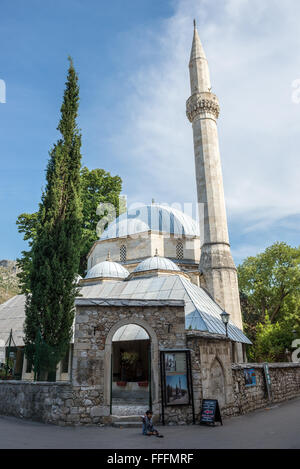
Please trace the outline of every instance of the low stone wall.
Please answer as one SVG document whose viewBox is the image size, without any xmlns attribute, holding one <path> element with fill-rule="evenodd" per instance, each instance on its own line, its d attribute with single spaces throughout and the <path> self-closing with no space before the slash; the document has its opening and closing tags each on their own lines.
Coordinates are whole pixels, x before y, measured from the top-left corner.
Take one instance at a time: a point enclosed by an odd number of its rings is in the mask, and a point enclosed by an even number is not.
<svg viewBox="0 0 300 469">
<path fill-rule="evenodd" d="M 0 415 L 7 415 L 30 419 L 50 423 L 65 424 L 67 420 L 67 416 L 70 410 L 67 404 L 72 401 L 73 397 L 72 386 L 68 383 L 52 383 L 16 381 L 0 381 Z"/>
<path fill-rule="evenodd" d="M 264 374 L 263 364 L 241 364 L 232 366 L 234 394 L 234 400 L 233 405 L 225 411 L 227 416 L 244 414 L 267 406 L 270 404 L 267 393 Z M 300 364 L 290 363 L 279 363 L 277 364 L 269 364 L 269 369 L 272 388 L 272 402 L 276 403 L 288 400 L 296 397 L 300 397 Z M 246 386 L 244 374 L 244 369 L 254 369 L 256 373 L 256 386 Z"/>
</svg>

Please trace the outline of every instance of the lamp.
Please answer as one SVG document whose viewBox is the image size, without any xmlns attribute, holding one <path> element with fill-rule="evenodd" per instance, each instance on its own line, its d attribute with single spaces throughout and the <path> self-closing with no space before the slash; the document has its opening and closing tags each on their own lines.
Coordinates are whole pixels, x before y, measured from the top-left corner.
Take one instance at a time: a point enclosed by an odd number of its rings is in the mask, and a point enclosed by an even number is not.
<svg viewBox="0 0 300 469">
<path fill-rule="evenodd" d="M 228 337 L 228 326 L 230 315 L 230 314 L 225 312 L 224 310 L 220 315 L 221 315 L 221 317 L 222 321 L 225 326 L 226 334 L 227 339 Z"/>
</svg>

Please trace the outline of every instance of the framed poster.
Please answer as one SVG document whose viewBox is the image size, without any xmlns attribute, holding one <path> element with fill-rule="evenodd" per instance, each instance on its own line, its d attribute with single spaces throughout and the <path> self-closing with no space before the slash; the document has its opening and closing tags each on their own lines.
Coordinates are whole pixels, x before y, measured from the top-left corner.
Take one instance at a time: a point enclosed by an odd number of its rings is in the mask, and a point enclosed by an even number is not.
<svg viewBox="0 0 300 469">
<path fill-rule="evenodd" d="M 249 387 L 252 386 L 256 386 L 256 373 L 254 369 L 244 369 L 245 386 Z"/>
<path fill-rule="evenodd" d="M 169 351 L 163 353 L 163 360 L 164 390 L 164 400 L 166 406 L 185 405 L 190 405 L 190 389 L 188 371 L 187 351 Z"/>
<path fill-rule="evenodd" d="M 190 350 L 184 349 L 186 350 L 165 350 L 160 352 L 161 391 L 162 401 L 162 421 L 164 425 L 164 407 L 168 406 L 192 405 L 193 422 L 195 425 L 195 417 L 193 393 L 193 386 L 191 368 L 191 357 Z"/>
</svg>

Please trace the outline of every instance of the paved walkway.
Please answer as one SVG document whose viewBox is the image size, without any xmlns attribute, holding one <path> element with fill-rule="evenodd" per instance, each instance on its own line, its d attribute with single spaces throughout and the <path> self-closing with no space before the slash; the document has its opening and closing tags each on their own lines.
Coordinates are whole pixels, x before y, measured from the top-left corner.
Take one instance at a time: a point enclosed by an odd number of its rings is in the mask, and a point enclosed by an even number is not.
<svg viewBox="0 0 300 469">
<path fill-rule="evenodd" d="M 0 417 L 0 448 L 18 449 L 25 448 L 58 448 L 77 449 L 88 448 L 125 449 L 143 448 L 152 449 L 223 449 L 230 448 L 257 449 L 261 448 L 272 449 L 300 449 L 300 399 L 298 399 L 243 416 L 225 420 L 223 428 L 219 426 L 212 428 L 201 426 L 172 426 L 160 427 L 165 437 L 161 439 L 143 436 L 138 428 L 122 429 L 107 427 L 60 427 L 18 419 L 11 417 Z"/>
</svg>

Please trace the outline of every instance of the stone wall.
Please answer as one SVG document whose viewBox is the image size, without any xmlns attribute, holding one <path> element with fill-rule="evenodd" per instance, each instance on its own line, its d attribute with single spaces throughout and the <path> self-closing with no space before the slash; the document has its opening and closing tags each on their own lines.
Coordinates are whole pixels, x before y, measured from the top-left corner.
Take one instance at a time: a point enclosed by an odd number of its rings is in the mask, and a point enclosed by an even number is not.
<svg viewBox="0 0 300 469">
<path fill-rule="evenodd" d="M 224 415 L 238 415 L 243 414 L 268 406 L 270 403 L 268 399 L 264 375 L 263 364 L 248 364 L 246 365 L 233 365 L 232 370 L 233 379 L 234 401 L 230 409 Z M 296 397 L 300 397 L 300 364 L 292 363 L 279 363 L 277 364 L 269 364 L 270 375 L 272 387 L 272 403 L 282 402 Z M 256 386 L 245 386 L 244 369 L 254 369 L 256 373 Z"/>
<path fill-rule="evenodd" d="M 17 381 L 0 381 L 0 414 L 13 416 L 50 423 L 53 423 L 65 425 L 70 421 L 68 417 L 70 415 L 74 394 L 70 383 L 52 383 Z"/>
</svg>

